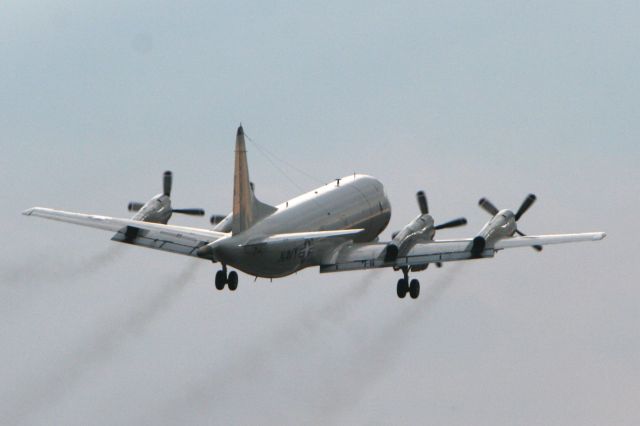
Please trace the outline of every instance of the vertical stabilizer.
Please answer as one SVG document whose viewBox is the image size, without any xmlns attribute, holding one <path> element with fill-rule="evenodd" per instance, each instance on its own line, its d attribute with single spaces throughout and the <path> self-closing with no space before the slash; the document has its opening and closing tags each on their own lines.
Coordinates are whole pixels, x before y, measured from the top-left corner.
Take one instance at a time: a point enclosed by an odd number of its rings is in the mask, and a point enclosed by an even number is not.
<svg viewBox="0 0 640 426">
<path fill-rule="evenodd" d="M 263 203 L 256 199 L 250 182 L 247 159 L 245 140 L 244 133 L 241 125 L 237 131 L 235 154 L 234 187 L 232 233 L 237 234 L 249 228 L 265 217 L 273 213 L 277 208 Z"/>
</svg>

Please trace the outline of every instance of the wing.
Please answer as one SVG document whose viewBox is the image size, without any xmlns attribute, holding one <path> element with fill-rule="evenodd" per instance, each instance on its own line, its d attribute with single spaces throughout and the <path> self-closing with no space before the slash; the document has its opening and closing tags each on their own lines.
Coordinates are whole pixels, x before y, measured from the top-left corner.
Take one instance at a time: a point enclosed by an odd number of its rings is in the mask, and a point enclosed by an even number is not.
<svg viewBox="0 0 640 426">
<path fill-rule="evenodd" d="M 109 231 L 116 232 L 112 240 L 180 254 L 195 256 L 198 248 L 225 237 L 229 236 L 229 234 L 203 229 L 138 221 L 127 219 L 77 213 L 55 210 L 46 208 L 34 207 L 23 212 L 24 215 L 40 217 Z"/>
<path fill-rule="evenodd" d="M 520 237 L 515 237 L 503 239 L 498 241 L 494 244 L 494 249 L 499 250 L 509 248 L 524 247 L 528 247 L 536 245 L 543 245 L 560 244 L 576 242 L 597 241 L 602 240 L 607 234 L 603 232 L 594 232 L 592 233 L 566 234 L 540 235 L 536 236 L 531 235 Z"/>
<path fill-rule="evenodd" d="M 406 266 L 420 266 L 430 263 L 469 259 L 471 255 L 470 249 L 472 244 L 472 239 L 437 241 L 415 245 L 405 256 L 398 257 L 394 262 L 384 262 L 387 243 L 374 243 L 352 244 L 341 247 L 325 263 L 320 266 L 320 272 L 329 272 L 355 270 L 386 267 L 400 268 Z M 483 257 L 493 257 L 494 250 L 488 249 L 483 253 Z"/>
<path fill-rule="evenodd" d="M 602 232 L 595 233 L 567 234 L 531 236 L 506 238 L 498 241 L 491 247 L 487 247 L 478 257 L 471 254 L 473 238 L 435 241 L 415 245 L 405 256 L 399 257 L 393 262 L 384 262 L 386 243 L 351 244 L 338 248 L 320 267 L 320 272 L 331 272 L 388 267 L 399 268 L 406 267 L 423 268 L 429 263 L 455 261 L 493 257 L 496 251 L 509 248 L 524 247 L 539 245 L 559 244 L 575 242 L 597 241 L 602 239 L 607 235 Z"/>
</svg>

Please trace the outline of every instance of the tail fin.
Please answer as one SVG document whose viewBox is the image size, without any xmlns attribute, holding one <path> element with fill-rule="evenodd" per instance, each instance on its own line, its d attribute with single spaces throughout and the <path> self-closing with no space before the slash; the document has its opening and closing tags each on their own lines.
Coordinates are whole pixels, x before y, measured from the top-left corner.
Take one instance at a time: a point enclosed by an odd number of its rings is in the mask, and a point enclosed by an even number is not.
<svg viewBox="0 0 640 426">
<path fill-rule="evenodd" d="M 277 208 L 263 203 L 256 199 L 249 177 L 244 133 L 241 125 L 237 131 L 235 154 L 234 188 L 232 233 L 236 234 L 240 233 L 254 225 L 257 222 L 273 213 Z"/>
</svg>

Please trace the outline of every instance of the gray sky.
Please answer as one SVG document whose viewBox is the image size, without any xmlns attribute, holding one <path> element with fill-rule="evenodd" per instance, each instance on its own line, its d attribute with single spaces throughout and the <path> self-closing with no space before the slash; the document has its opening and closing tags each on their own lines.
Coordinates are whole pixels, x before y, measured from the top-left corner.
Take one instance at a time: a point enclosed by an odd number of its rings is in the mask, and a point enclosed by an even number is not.
<svg viewBox="0 0 640 426">
<path fill-rule="evenodd" d="M 640 419 L 640 293 L 636 260 L 640 179 L 640 82 L 640 7 L 637 2 L 329 2 L 302 5 L 298 2 L 143 2 L 11 1 L 0 4 L 0 201 L 4 243 L 0 247 L 0 417 L 2 423 L 47 424 L 191 423 L 344 424 L 637 424 Z M 272 283 L 243 276 L 236 294 L 214 290 L 215 264 L 110 242 L 108 233 L 20 216 L 21 211 L 34 205 L 127 217 L 126 202 L 146 199 L 160 191 L 162 171 L 173 169 L 175 206 L 203 206 L 212 214 L 231 210 L 233 137 L 241 121 L 252 140 L 278 157 L 286 178 L 250 142 L 249 163 L 260 199 L 275 204 L 326 181 L 355 171 L 375 175 L 385 183 L 394 211 L 385 239 L 417 214 L 414 192 L 425 189 L 436 221 L 466 215 L 469 226 L 440 233 L 440 238 L 473 235 L 489 217 L 475 205 L 485 195 L 501 207 L 517 207 L 529 191 L 540 198 L 520 223 L 526 233 L 606 231 L 609 237 L 599 243 L 504 252 L 494 259 L 420 272 L 423 292 L 417 301 L 397 300 L 393 271 L 320 275 L 311 269 Z M 172 222 L 206 227 L 203 219 L 176 217 Z M 304 174 L 283 164 L 295 164 Z"/>
</svg>

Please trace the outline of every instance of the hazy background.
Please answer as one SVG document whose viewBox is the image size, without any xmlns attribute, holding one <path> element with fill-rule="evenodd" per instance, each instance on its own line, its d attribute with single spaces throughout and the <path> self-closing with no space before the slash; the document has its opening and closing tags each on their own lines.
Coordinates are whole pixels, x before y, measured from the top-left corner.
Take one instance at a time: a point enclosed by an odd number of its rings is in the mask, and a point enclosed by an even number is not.
<svg viewBox="0 0 640 426">
<path fill-rule="evenodd" d="M 640 5 L 636 2 L 316 2 L 231 2 L 113 1 L 106 4 L 78 1 L 5 1 L 0 4 L 0 230 L 0 422 L 7 424 L 250 424 L 554 424 L 638 424 L 640 420 L 640 290 L 637 267 L 640 139 Z M 238 292 L 216 291 L 213 284 L 216 264 L 114 243 L 106 232 L 20 216 L 20 211 L 36 205 L 123 217 L 128 200 L 144 201 L 160 191 L 162 171 L 173 170 L 175 207 L 205 207 L 208 213 L 225 213 L 231 209 L 234 136 L 240 121 L 253 141 L 277 156 L 282 174 L 250 142 L 248 146 L 251 175 L 261 199 L 273 204 L 353 171 L 375 175 L 385 183 L 394 211 L 383 239 L 417 215 L 415 191 L 425 189 L 437 222 L 465 214 L 469 226 L 440 233 L 440 238 L 473 235 L 489 217 L 475 205 L 485 195 L 500 207 L 517 207 L 529 191 L 540 198 L 519 224 L 527 233 L 607 231 L 603 242 L 502 252 L 495 258 L 420 272 L 423 293 L 416 302 L 395 297 L 396 272 L 385 271 L 319 275 L 314 268 L 271 283 L 242 275 Z M 205 219 L 174 217 L 172 223 L 207 226 Z"/>
</svg>

